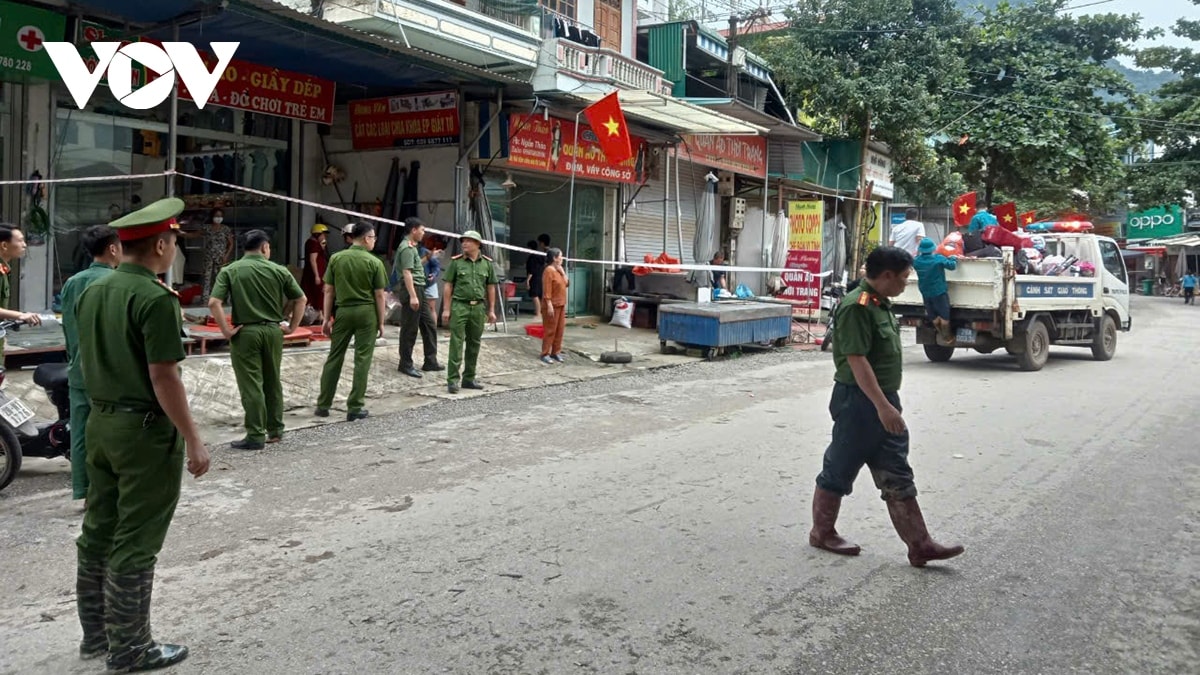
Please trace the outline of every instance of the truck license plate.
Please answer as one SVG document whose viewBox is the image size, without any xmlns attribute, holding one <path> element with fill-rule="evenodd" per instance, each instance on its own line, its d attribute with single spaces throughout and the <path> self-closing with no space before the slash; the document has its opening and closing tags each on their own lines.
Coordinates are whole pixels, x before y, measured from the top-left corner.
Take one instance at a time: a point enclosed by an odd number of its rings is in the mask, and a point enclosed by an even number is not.
<svg viewBox="0 0 1200 675">
<path fill-rule="evenodd" d="M 30 409 L 19 399 L 11 396 L 8 402 L 0 407 L 0 417 L 12 427 L 18 427 L 34 417 L 34 412 Z"/>
<path fill-rule="evenodd" d="M 958 343 L 973 344 L 976 340 L 976 331 L 971 328 L 958 328 L 956 334 L 956 340 Z"/>
</svg>

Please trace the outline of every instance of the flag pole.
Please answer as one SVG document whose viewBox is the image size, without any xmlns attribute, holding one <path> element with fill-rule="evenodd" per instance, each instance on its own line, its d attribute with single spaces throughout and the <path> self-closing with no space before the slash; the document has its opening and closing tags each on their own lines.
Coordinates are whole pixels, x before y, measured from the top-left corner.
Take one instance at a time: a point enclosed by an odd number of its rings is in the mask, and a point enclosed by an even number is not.
<svg viewBox="0 0 1200 675">
<path fill-rule="evenodd" d="M 575 122 L 573 132 L 574 136 L 572 145 L 571 168 L 568 209 L 567 235 L 564 245 L 564 267 L 569 280 L 571 267 L 570 258 L 574 211 L 573 207 L 574 201 L 575 181 L 578 164 L 579 150 L 578 142 L 580 117 L 583 111 L 581 110 L 575 114 Z M 568 308 L 572 304 L 568 301 Z"/>
</svg>

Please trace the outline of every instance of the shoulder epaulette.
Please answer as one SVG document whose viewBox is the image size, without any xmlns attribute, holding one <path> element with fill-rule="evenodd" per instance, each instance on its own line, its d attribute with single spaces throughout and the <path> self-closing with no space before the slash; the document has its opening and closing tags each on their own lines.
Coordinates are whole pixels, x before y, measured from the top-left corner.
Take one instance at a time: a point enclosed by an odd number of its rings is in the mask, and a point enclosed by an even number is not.
<svg viewBox="0 0 1200 675">
<path fill-rule="evenodd" d="M 165 282 L 160 279 L 156 279 L 157 283 L 164 289 L 168 292 L 173 295 L 177 298 L 181 298 L 180 293 L 168 286 Z"/>
<path fill-rule="evenodd" d="M 6 264 L 0 263 L 0 274 L 8 275 L 10 271 L 10 267 Z"/>
<path fill-rule="evenodd" d="M 881 305 L 879 298 L 872 294 L 864 292 L 859 295 L 856 303 L 861 306 L 866 306 L 870 304 L 877 306 Z"/>
<path fill-rule="evenodd" d="M 451 260 L 458 260 L 462 258 L 463 258 L 463 254 L 460 254 L 452 256 Z"/>
</svg>

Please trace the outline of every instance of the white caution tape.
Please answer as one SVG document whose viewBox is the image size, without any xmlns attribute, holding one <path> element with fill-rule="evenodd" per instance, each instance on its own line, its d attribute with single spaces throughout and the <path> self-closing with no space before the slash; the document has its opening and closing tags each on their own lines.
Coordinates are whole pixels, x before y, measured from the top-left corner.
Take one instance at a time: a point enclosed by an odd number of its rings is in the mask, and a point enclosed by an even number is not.
<svg viewBox="0 0 1200 675">
<path fill-rule="evenodd" d="M 794 268 L 749 267 L 702 264 L 673 264 L 638 262 L 624 262 L 608 260 L 596 260 L 567 257 L 566 261 L 578 264 L 585 264 L 615 267 L 642 267 L 652 269 L 702 271 L 743 272 L 747 273 L 800 274 L 804 275 L 806 280 L 828 277 L 832 272 L 814 274 Z M 227 188 L 307 206 L 324 211 L 342 214 L 357 219 L 368 220 L 400 227 L 406 226 L 404 222 L 333 206 L 245 187 L 206 178 L 189 175 L 192 180 L 199 180 Z M 522 253 L 545 256 L 544 252 L 505 243 L 484 239 L 482 244 Z M 454 238 L 462 238 L 462 233 L 445 231 L 425 225 L 426 232 Z"/>
<path fill-rule="evenodd" d="M 113 182 L 128 180 L 135 180 L 164 177 L 176 173 L 173 171 L 159 173 L 93 177 L 59 178 L 48 179 L 44 178 L 0 181 L 0 185 L 50 184 L 80 183 L 93 182 L 102 182 L 106 181 Z"/>
<path fill-rule="evenodd" d="M 404 222 L 364 213 L 330 205 L 241 186 L 190 174 L 181 174 L 173 169 L 158 173 L 89 177 L 10 180 L 0 181 L 0 185 L 54 184 L 98 182 L 109 181 L 113 182 L 157 178 L 168 178 L 178 175 L 185 175 L 191 180 L 204 182 L 233 190 L 298 204 L 323 211 L 336 213 L 360 220 L 367 220 L 402 227 Z M 569 257 L 564 260 L 575 264 L 596 265 L 611 267 L 639 267 L 654 270 L 680 270 L 693 271 L 786 274 L 797 280 L 810 281 L 814 279 L 828 277 L 832 272 L 814 274 L 793 268 L 752 267 L 703 264 L 672 264 L 645 262 L 625 262 L 609 260 L 597 260 Z M 482 244 L 529 255 L 546 256 L 544 252 L 502 242 L 484 240 Z M 446 237 L 461 238 L 462 233 L 441 230 L 426 225 L 427 232 Z"/>
</svg>

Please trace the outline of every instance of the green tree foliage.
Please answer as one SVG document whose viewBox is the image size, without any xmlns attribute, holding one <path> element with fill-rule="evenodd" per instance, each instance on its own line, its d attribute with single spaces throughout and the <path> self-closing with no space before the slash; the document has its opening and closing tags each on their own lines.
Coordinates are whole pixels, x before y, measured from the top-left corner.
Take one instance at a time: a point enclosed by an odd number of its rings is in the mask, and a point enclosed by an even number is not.
<svg viewBox="0 0 1200 675">
<path fill-rule="evenodd" d="M 1125 171 L 1121 158 L 1143 133 L 1136 121 L 1140 99 L 1124 76 L 1105 65 L 1117 55 L 1130 53 L 1132 43 L 1143 35 L 1138 17 L 1113 14 L 1074 16 L 1063 12 L 1069 0 L 1036 0 L 1018 7 L 1001 2 L 995 9 L 984 11 L 979 22 L 970 28 L 962 50 L 968 72 L 968 86 L 946 92 L 949 140 L 938 145 L 944 156 L 952 157 L 972 188 L 980 190 L 985 205 L 1015 198 L 1022 208 L 1038 208 L 1044 215 L 1070 209 L 1102 212 L 1123 202 Z"/>
<path fill-rule="evenodd" d="M 1156 47 L 1141 51 L 1137 58 L 1138 66 L 1169 69 L 1180 78 L 1163 85 L 1146 109 L 1145 116 L 1156 121 L 1144 123 L 1147 139 L 1154 142 L 1158 151 L 1152 161 L 1134 168 L 1130 177 L 1131 199 L 1142 208 L 1161 204 L 1182 203 L 1200 193 L 1200 51 L 1190 48 Z M 1180 37 L 1200 43 L 1200 21 L 1180 19 L 1173 28 L 1173 32 Z M 1199 6 L 1200 0 L 1193 0 Z"/>
<path fill-rule="evenodd" d="M 873 139 L 890 145 L 895 163 L 894 181 L 901 190 L 928 203 L 947 203 L 963 185 L 950 166 L 938 158 L 926 139 L 939 125 L 943 92 L 947 87 L 964 86 L 960 38 L 965 22 L 951 0 L 800 0 L 787 11 L 792 28 L 749 42 L 748 47 L 768 59 L 791 104 L 810 117 L 815 128 L 832 137 L 864 138 L 869 131 Z"/>
</svg>

